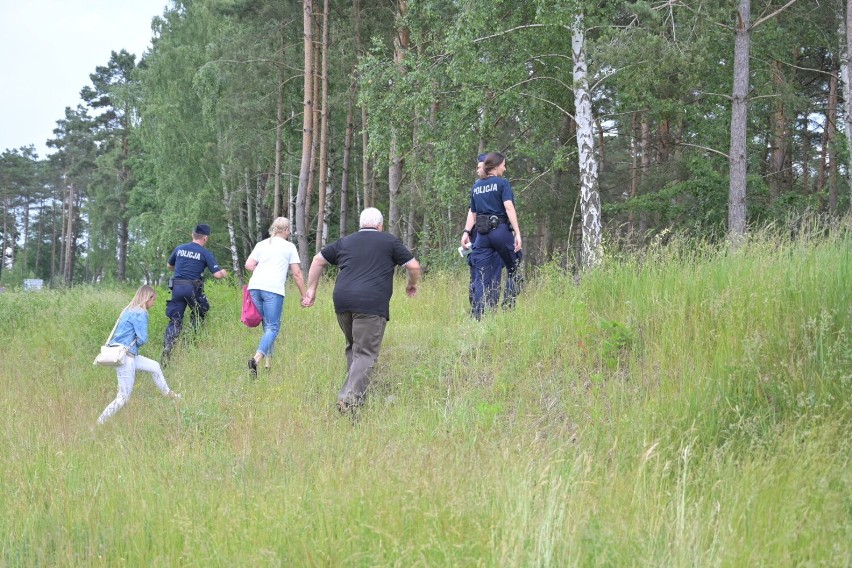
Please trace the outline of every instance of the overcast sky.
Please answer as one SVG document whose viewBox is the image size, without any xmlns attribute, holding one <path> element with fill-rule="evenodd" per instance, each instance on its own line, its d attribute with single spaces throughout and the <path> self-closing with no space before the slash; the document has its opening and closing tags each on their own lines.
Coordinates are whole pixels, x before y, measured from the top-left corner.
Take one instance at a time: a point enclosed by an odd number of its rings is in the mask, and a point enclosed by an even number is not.
<svg viewBox="0 0 852 568">
<path fill-rule="evenodd" d="M 0 0 L 0 152 L 34 144 L 38 156 L 43 158 L 48 152 L 45 142 L 52 137 L 57 121 L 63 119 L 65 107 L 75 108 L 82 102 L 79 95 L 81 89 L 90 83 L 89 76 L 97 67 L 108 64 L 111 52 L 125 49 L 139 58 L 150 46 L 152 17 L 161 15 L 169 0 Z"/>
</svg>

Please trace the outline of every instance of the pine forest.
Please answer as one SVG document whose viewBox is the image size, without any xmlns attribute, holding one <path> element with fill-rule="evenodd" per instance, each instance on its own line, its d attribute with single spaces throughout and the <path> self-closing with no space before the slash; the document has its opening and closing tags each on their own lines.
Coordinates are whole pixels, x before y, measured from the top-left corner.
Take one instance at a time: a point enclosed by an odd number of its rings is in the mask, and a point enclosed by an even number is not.
<svg viewBox="0 0 852 568">
<path fill-rule="evenodd" d="M 29 278 L 41 278 L 52 287 L 101 282 L 162 282 L 167 255 L 201 221 L 215 228 L 210 247 L 226 268 L 237 272 L 274 217 L 290 217 L 302 261 L 306 264 L 318 248 L 358 228 L 358 211 L 370 205 L 382 209 L 386 230 L 402 238 L 428 268 L 453 265 L 480 151 L 505 153 L 522 227 L 526 266 L 554 263 L 571 273 L 592 267 L 614 251 L 634 251 L 675 234 L 735 244 L 750 231 L 771 226 L 795 233 L 806 216 L 841 217 L 849 211 L 852 118 L 849 64 L 852 0 L 409 0 L 173 0 L 152 23 L 152 47 L 140 55 L 119 49 L 81 81 L 80 95 L 57 120 L 48 156 L 37 156 L 33 145 L 4 150 L 0 159 L 1 238 L 4 255 L 0 283 L 14 286 Z"/>
</svg>

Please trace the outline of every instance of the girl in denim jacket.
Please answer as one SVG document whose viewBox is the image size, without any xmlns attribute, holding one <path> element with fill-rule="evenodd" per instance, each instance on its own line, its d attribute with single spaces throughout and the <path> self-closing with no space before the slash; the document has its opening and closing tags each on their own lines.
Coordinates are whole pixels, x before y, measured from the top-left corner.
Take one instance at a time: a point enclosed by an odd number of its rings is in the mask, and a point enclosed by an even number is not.
<svg viewBox="0 0 852 568">
<path fill-rule="evenodd" d="M 126 404 L 131 395 L 135 380 L 135 374 L 137 370 L 149 372 L 157 388 L 168 398 L 177 399 L 181 396 L 169 388 L 158 362 L 138 354 L 138 348 L 148 341 L 148 311 L 153 305 L 156 299 L 156 292 L 151 286 L 145 285 L 138 289 L 132 301 L 122 312 L 109 345 L 122 345 L 128 348 L 128 355 L 123 365 L 117 367 L 118 393 L 116 397 L 104 410 L 96 422 L 102 424 Z"/>
</svg>

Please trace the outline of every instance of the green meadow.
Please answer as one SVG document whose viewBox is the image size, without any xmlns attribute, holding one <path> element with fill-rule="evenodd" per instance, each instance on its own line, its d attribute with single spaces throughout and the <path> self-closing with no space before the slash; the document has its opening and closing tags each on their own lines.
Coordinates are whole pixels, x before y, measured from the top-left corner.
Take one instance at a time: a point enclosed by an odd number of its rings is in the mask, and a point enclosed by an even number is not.
<svg viewBox="0 0 852 568">
<path fill-rule="evenodd" d="M 552 264 L 533 271 L 517 308 L 473 322 L 468 316 L 467 269 L 428 272 L 415 299 L 405 297 L 401 275 L 368 403 L 354 422 L 336 413 L 336 394 L 344 376 L 343 340 L 333 313 L 330 279 L 322 282 L 315 307 L 302 309 L 294 285 L 289 290 L 271 371 L 251 380 L 245 367 L 261 333 L 239 323 L 241 293 L 235 281 L 207 284 L 212 309 L 201 330 L 185 334 L 165 374 L 183 400 L 167 401 L 140 372 L 130 403 L 102 428 L 94 422 L 117 390 L 114 370 L 92 366 L 92 360 L 134 288 L 117 286 L 0 294 L 0 565 L 12 566 L 851 566 L 852 561 L 852 236 L 840 229 L 798 238 L 754 237 L 738 250 L 676 239 L 632 257 L 611 254 L 605 266 L 575 280 Z M 163 288 L 151 314 L 150 341 L 140 352 L 155 359 L 160 356 L 168 291 Z"/>
</svg>

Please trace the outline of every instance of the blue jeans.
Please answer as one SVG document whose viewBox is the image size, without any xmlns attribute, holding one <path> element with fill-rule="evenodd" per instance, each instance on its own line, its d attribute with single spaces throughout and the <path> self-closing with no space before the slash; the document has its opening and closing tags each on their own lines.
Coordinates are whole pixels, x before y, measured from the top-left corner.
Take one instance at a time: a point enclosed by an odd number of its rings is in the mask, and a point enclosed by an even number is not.
<svg viewBox="0 0 852 568">
<path fill-rule="evenodd" d="M 271 356 L 274 344 L 280 329 L 280 324 L 283 308 L 284 296 L 271 292 L 255 289 L 251 289 L 250 294 L 257 309 L 263 317 L 263 328 L 264 332 L 261 338 L 257 351 L 261 353 L 266 357 Z"/>
</svg>

